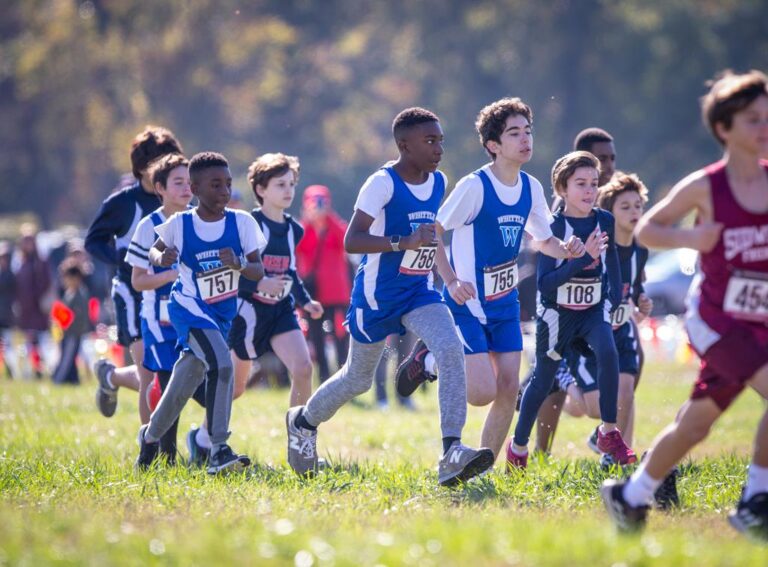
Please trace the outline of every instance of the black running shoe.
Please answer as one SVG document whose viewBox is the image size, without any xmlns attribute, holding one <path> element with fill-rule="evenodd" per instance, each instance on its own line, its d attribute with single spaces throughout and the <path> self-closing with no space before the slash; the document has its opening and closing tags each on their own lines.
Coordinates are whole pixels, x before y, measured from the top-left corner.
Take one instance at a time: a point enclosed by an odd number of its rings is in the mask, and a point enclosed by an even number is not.
<svg viewBox="0 0 768 567">
<path fill-rule="evenodd" d="M 763 541 L 768 541 L 768 492 L 762 492 L 752 496 L 749 500 L 745 501 L 742 492 L 742 497 L 738 503 L 736 509 L 729 514 L 729 523 L 738 531 L 756 539 Z"/>
<path fill-rule="evenodd" d="M 209 457 L 207 470 L 208 474 L 213 475 L 229 472 L 242 472 L 252 463 L 247 456 L 235 454 L 230 447 L 225 444 L 219 448 L 217 452 Z"/>
<path fill-rule="evenodd" d="M 424 360 L 429 351 L 423 341 L 419 339 L 415 344 L 409 355 L 399 366 L 395 377 L 396 389 L 398 394 L 403 397 L 408 397 L 423 383 L 427 381 L 434 381 L 438 377 L 426 372 L 424 364 Z"/>
<path fill-rule="evenodd" d="M 140 448 L 140 453 L 135 463 L 135 467 L 140 470 L 145 470 L 149 468 L 157 457 L 159 450 L 159 442 L 150 443 L 145 440 L 145 436 L 148 425 L 145 424 L 140 427 L 138 435 L 138 441 Z"/>
<path fill-rule="evenodd" d="M 655 503 L 658 509 L 666 511 L 680 506 L 679 496 L 677 490 L 677 479 L 681 473 L 679 469 L 676 465 L 672 470 L 664 479 L 662 483 L 657 489 L 654 495 Z"/>
<path fill-rule="evenodd" d="M 624 498 L 623 491 L 626 483 L 617 481 L 613 479 L 609 479 L 604 482 L 601 488 L 601 495 L 608 513 L 614 523 L 620 531 L 629 532 L 641 531 L 645 527 L 649 506 L 644 506 L 634 507 L 628 504 Z"/>
<path fill-rule="evenodd" d="M 197 443 L 196 438 L 199 428 L 193 428 L 188 433 L 186 437 L 186 442 L 189 453 L 189 465 L 192 467 L 201 468 L 207 465 L 208 460 L 210 456 L 210 450 Z"/>
</svg>

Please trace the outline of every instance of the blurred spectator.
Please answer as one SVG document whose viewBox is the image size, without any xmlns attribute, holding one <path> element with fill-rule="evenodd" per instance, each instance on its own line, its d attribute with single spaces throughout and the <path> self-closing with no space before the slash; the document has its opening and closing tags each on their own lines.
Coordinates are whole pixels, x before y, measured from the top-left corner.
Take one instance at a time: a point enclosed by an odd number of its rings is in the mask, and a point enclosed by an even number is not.
<svg viewBox="0 0 768 567">
<path fill-rule="evenodd" d="M 11 269 L 11 245 L 7 242 L 3 240 L 0 244 L 0 372 L 3 372 L 7 378 L 12 378 L 12 372 L 6 360 L 6 354 L 7 336 L 13 325 L 13 304 L 15 300 L 16 286 L 16 279 L 14 274 Z"/>
<path fill-rule="evenodd" d="M 84 282 L 85 275 L 82 258 L 75 255 L 66 258 L 59 267 L 59 274 L 63 289 L 62 300 L 54 305 L 53 318 L 63 331 L 63 336 L 60 347 L 60 358 L 57 367 L 52 376 L 53 382 L 57 384 L 80 384 L 77 366 L 77 358 L 80 348 L 82 337 L 92 330 L 89 314 L 89 296 Z"/>
<path fill-rule="evenodd" d="M 17 292 L 16 292 L 17 326 L 25 335 L 28 357 L 34 373 L 38 379 L 42 377 L 42 361 L 40 351 L 40 344 L 41 334 L 48 329 L 48 318 L 43 303 L 51 285 L 51 280 L 48 263 L 39 257 L 36 240 L 37 230 L 31 225 L 26 224 L 21 226 L 21 237 L 19 243 L 20 263 L 16 273 Z"/>
<path fill-rule="evenodd" d="M 228 208 L 235 209 L 245 210 L 246 208 L 241 191 L 234 189 L 232 189 L 230 200 L 227 206 Z"/>
<path fill-rule="evenodd" d="M 322 304 L 325 310 L 322 319 L 309 319 L 309 340 L 314 350 L 321 382 L 325 381 L 330 375 L 325 347 L 327 334 L 333 337 L 339 366 L 346 360 L 348 345 L 348 335 L 342 325 L 348 308 L 351 290 L 351 278 L 349 265 L 344 248 L 344 237 L 347 224 L 331 209 L 331 194 L 327 186 L 313 185 L 304 190 L 301 221 L 305 229 L 304 236 L 296 250 L 298 272 L 311 296 Z"/>
</svg>

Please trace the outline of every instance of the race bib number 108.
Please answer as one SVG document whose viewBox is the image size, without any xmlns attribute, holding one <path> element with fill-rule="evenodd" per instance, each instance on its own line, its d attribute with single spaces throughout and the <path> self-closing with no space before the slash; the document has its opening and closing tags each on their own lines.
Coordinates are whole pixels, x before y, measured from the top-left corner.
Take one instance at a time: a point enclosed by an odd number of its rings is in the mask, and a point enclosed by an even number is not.
<svg viewBox="0 0 768 567">
<path fill-rule="evenodd" d="M 599 277 L 595 278 L 574 278 L 559 287 L 557 293 L 557 304 L 568 309 L 579 310 L 583 310 L 598 304 L 602 297 L 602 278 Z"/>
</svg>

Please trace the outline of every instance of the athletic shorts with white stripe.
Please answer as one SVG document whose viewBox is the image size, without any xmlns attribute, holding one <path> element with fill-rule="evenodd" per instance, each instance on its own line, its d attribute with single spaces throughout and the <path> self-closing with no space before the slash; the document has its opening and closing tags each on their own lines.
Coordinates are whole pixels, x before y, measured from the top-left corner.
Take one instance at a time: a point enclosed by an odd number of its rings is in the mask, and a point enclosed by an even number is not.
<svg viewBox="0 0 768 567">
<path fill-rule="evenodd" d="M 522 351 L 522 334 L 519 317 L 519 305 L 518 307 L 518 319 L 513 318 L 500 320 L 488 320 L 487 324 L 482 324 L 477 317 L 452 312 L 458 335 L 464 347 L 464 355 L 492 352 L 517 352 Z"/>
<path fill-rule="evenodd" d="M 596 357 L 586 344 L 581 348 L 573 348 L 568 350 L 566 357 L 571 373 L 574 377 L 579 388 L 584 392 L 596 391 L 598 387 L 597 376 L 598 366 Z M 613 334 L 618 353 L 619 367 L 619 372 L 635 376 L 639 375 L 639 344 L 636 327 L 630 321 L 612 333 Z"/>
<path fill-rule="evenodd" d="M 290 301 L 285 300 L 273 305 L 268 305 L 255 300 L 238 298 L 238 309 L 237 314 L 232 323 L 228 338 L 229 346 L 240 360 L 253 360 L 272 350 L 270 343 L 272 337 L 295 330 L 301 330 L 294 310 Z"/>
<path fill-rule="evenodd" d="M 140 316 L 140 310 L 142 298 L 142 294 L 136 291 L 128 284 L 114 277 L 111 293 L 114 305 L 118 337 L 118 343 L 124 347 L 128 347 L 134 342 L 142 339 Z"/>
</svg>

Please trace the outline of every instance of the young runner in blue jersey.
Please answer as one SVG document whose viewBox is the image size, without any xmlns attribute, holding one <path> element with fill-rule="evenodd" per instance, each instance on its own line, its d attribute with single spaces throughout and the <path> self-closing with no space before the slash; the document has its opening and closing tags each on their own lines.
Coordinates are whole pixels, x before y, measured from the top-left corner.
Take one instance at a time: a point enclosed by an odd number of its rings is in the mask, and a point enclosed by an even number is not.
<svg viewBox="0 0 768 567">
<path fill-rule="evenodd" d="M 445 231 L 453 230 L 449 259 L 438 256 L 438 269 L 445 283 L 443 296 L 451 312 L 464 349 L 467 377 L 467 397 L 470 404 L 481 406 L 492 404 L 482 432 L 481 445 L 490 448 L 498 457 L 509 430 L 517 400 L 522 343 L 517 285 L 518 275 L 517 259 L 524 231 L 531 235 L 540 251 L 558 258 L 569 258 L 583 253 L 583 244 L 574 236 L 567 245 L 553 236 L 550 227 L 552 219 L 540 182 L 520 169 L 533 156 L 532 109 L 518 98 L 505 98 L 488 105 L 480 111 L 475 124 L 481 143 L 493 161 L 460 180 L 438 212 L 436 226 L 439 239 Z M 434 356 L 427 350 L 423 341 L 418 341 L 408 358 L 399 368 L 396 379 L 398 392 L 407 397 L 435 370 Z"/>
<path fill-rule="evenodd" d="M 99 383 L 96 395 L 97 406 L 104 416 L 111 417 L 116 411 L 118 387 L 124 387 L 139 391 L 139 413 L 142 424 L 148 421 L 150 412 L 146 397 L 154 375 L 140 364 L 144 357 L 140 318 L 141 293 L 131 286 L 132 267 L 127 263 L 125 258 L 129 245 L 139 221 L 158 208 L 161 204 L 156 194 L 148 172 L 149 164 L 161 156 L 173 153 L 183 153 L 180 144 L 169 130 L 155 126 L 148 126 L 133 141 L 130 155 L 135 183 L 108 197 L 103 203 L 88 231 L 85 241 L 86 250 L 95 258 L 116 267 L 117 271 L 112 283 L 112 297 L 115 309 L 119 343 L 130 350 L 132 359 L 139 364 L 117 369 L 112 363 L 104 359 L 97 362 L 94 369 Z"/>
<path fill-rule="evenodd" d="M 559 159 L 552 169 L 552 184 L 555 192 L 564 199 L 565 207 L 555 214 L 551 229 L 556 237 L 565 238 L 575 235 L 584 240 L 587 253 L 581 258 L 563 261 L 540 255 L 538 263 L 538 284 L 541 301 L 537 321 L 536 370 L 523 395 L 518 421 L 508 454 L 508 461 L 512 466 L 523 468 L 527 466 L 529 436 L 540 407 L 550 390 L 560 362 L 567 348 L 577 339 L 583 339 L 595 353 L 599 361 L 598 376 L 602 424 L 599 429 L 598 444 L 601 452 L 610 454 L 616 463 L 623 465 L 637 461 L 634 453 L 624 442 L 616 425 L 618 376 L 618 358 L 610 321 L 610 313 L 619 307 L 621 296 L 620 274 L 615 246 L 614 219 L 610 213 L 595 207 L 599 169 L 599 161 L 589 152 L 573 152 Z"/>
<path fill-rule="evenodd" d="M 561 413 L 567 400 L 565 388 L 574 381 L 567 362 L 564 357 L 556 375 L 556 379 L 551 392 L 546 398 L 539 411 L 536 422 L 536 450 L 546 454 L 550 452 Z M 604 129 L 595 127 L 590 127 L 580 131 L 575 138 L 573 144 L 573 151 L 586 151 L 592 153 L 600 163 L 599 186 L 606 184 L 612 177 L 615 171 L 617 154 L 613 136 Z M 559 196 L 555 195 L 552 206 L 554 212 L 562 207 L 562 200 Z M 522 386 L 523 390 L 535 370 L 531 368 Z M 590 437 L 589 444 L 590 448 L 596 447 L 596 438 Z"/>
<path fill-rule="evenodd" d="M 640 373 L 639 338 L 633 320 L 639 321 L 649 315 L 653 304 L 643 290 L 644 267 L 648 257 L 648 250 L 637 243 L 633 236 L 633 231 L 642 214 L 648 191 L 636 175 L 617 173 L 611 181 L 600 187 L 597 203 L 599 207 L 612 213 L 615 219 L 616 242 L 621 276 L 622 297 L 620 306 L 610 315 L 619 358 L 619 375 L 617 423 L 627 444 L 631 445 L 633 426 L 634 404 L 634 393 Z M 598 362 L 590 348 L 571 349 L 567 355 L 574 381 L 568 388 L 568 400 L 564 409 L 573 415 L 574 408 L 579 413 L 596 419 L 600 417 L 597 377 Z M 596 449 L 597 429 L 588 443 Z"/>
<path fill-rule="evenodd" d="M 284 211 L 293 203 L 300 165 L 296 157 L 278 153 L 262 155 L 249 166 L 248 178 L 260 207 L 252 212 L 268 243 L 262 253 L 265 275 L 258 283 L 242 279 L 239 286 L 238 311 L 229 336 L 229 346 L 240 360 L 252 360 L 272 350 L 288 369 L 291 379 L 290 407 L 305 404 L 310 397 L 313 368 L 308 348 L 295 313 L 296 302 L 315 319 L 323 315 L 322 306 L 311 298 L 296 271 L 295 249 L 304 234 L 303 227 Z"/>
<path fill-rule="evenodd" d="M 393 131 L 399 152 L 399 160 L 386 165 L 368 178 L 360 192 L 345 239 L 346 252 L 365 254 L 355 279 L 347 322 L 351 337 L 349 356 L 343 367 L 314 393 L 305 406 L 290 409 L 286 417 L 288 436 L 288 463 L 298 474 L 316 471 L 318 462 L 316 446 L 318 425 L 328 420 L 347 402 L 370 389 L 388 334 L 403 334 L 408 329 L 424 340 L 442 369 L 438 392 L 444 452 L 438 467 L 438 480 L 441 485 L 450 486 L 469 479 L 492 466 L 495 455 L 489 448 L 475 450 L 461 444 L 461 434 L 466 418 L 466 384 L 462 347 L 455 331 L 450 313 L 432 284 L 432 268 L 441 243 L 435 240 L 435 218 L 445 190 L 445 176 L 437 170 L 443 151 L 443 133 L 437 116 L 423 108 L 410 108 L 401 112 L 394 120 Z"/>
<path fill-rule="evenodd" d="M 158 238 L 155 227 L 163 223 L 173 214 L 186 210 L 192 198 L 188 168 L 189 161 L 180 154 L 169 154 L 153 162 L 150 167 L 150 174 L 155 190 L 164 205 L 139 222 L 126 255 L 126 261 L 132 266 L 131 285 L 138 291 L 142 292 L 141 313 L 141 325 L 144 348 L 143 367 L 156 374 L 160 390 L 164 391 L 170 379 L 172 369 L 180 353 L 177 343 L 177 336 L 169 318 L 168 307 L 172 284 L 179 277 L 176 268 L 164 268 L 152 265 L 149 261 L 149 251 Z M 160 451 L 170 463 L 175 462 L 178 419 L 160 441 Z M 202 386 L 195 393 L 194 398 L 205 408 L 205 391 Z"/>
<path fill-rule="evenodd" d="M 264 274 L 259 251 L 266 243 L 256 222 L 250 214 L 226 208 L 231 195 L 231 176 L 227 161 L 222 155 L 212 152 L 204 152 L 193 157 L 189 166 L 192 192 L 199 198 L 199 204 L 196 208 L 176 214 L 154 229 L 160 237 L 148 254 L 151 264 L 169 268 L 177 263 L 179 275 L 172 288 L 168 310 L 169 317 L 177 334 L 182 353 L 175 365 L 167 388 L 149 422 L 139 430 L 140 453 L 136 463 L 139 468 L 149 467 L 157 455 L 159 440 L 173 425 L 187 401 L 204 380 L 206 385 L 206 415 L 212 444 L 207 472 L 213 474 L 228 470 L 241 470 L 250 464 L 249 458 L 234 453 L 227 443 L 234 382 L 233 369 L 226 338 L 236 313 L 238 281 L 241 276 L 258 282 Z"/>
</svg>

